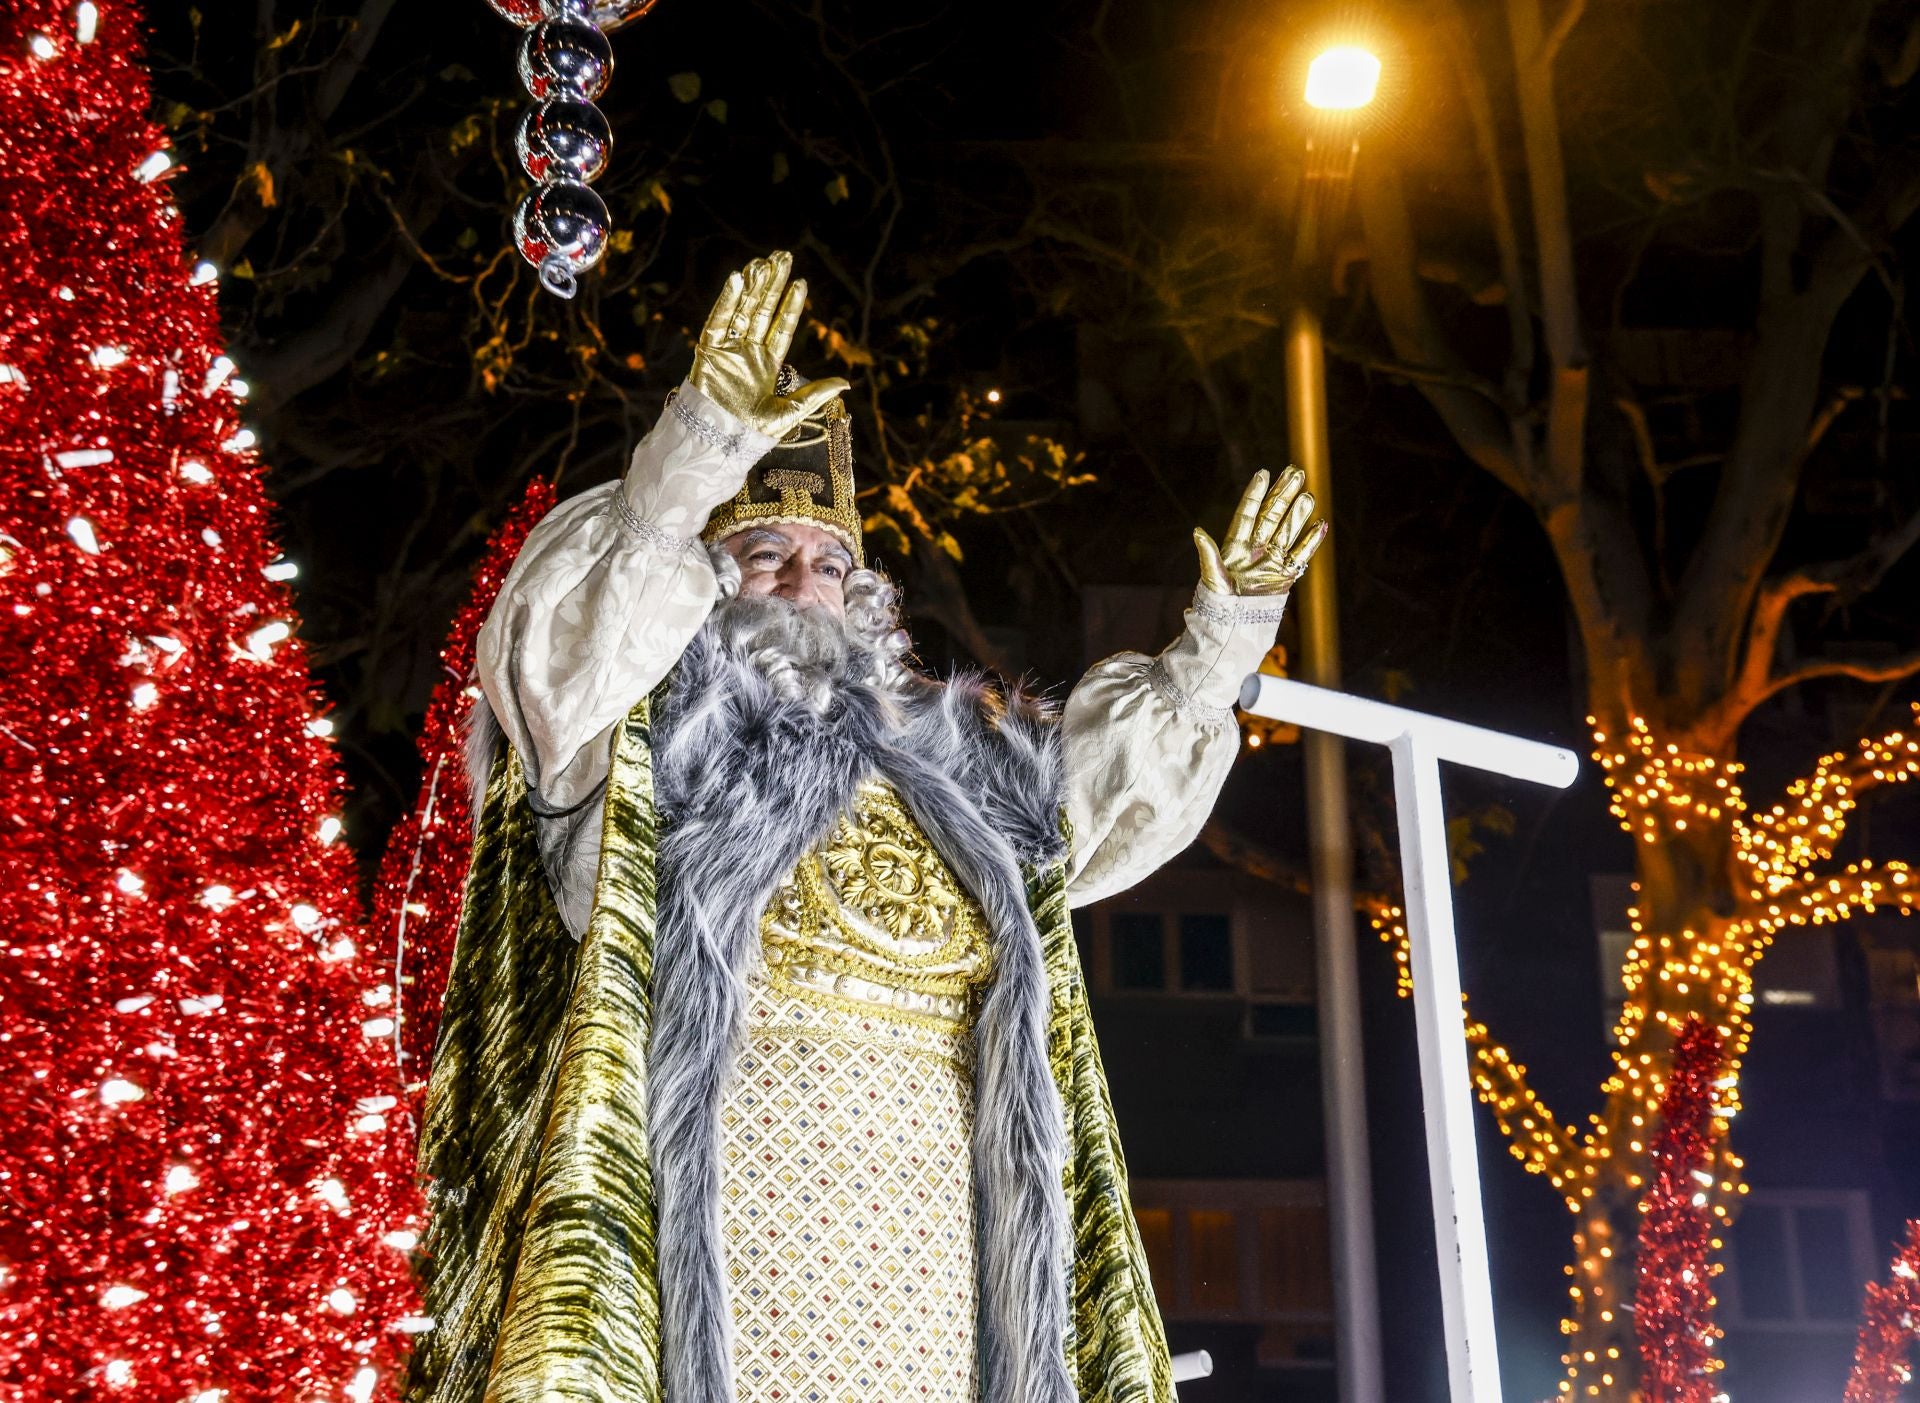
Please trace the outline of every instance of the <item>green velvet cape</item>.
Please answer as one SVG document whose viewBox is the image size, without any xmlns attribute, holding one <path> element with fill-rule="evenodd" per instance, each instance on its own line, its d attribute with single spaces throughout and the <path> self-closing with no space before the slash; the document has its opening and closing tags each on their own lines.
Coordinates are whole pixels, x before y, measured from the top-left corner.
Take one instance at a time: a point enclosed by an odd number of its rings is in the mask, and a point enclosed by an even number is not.
<svg viewBox="0 0 1920 1403">
<path fill-rule="evenodd" d="M 417 1340 L 406 1389 L 407 1403 L 662 1403 L 654 1206 L 646 1118 L 658 824 L 653 798 L 648 702 L 640 703 L 616 732 L 593 917 L 580 942 L 565 931 L 540 862 L 521 764 L 509 750 L 496 757 L 475 845 L 426 1102 L 419 1161 L 434 1213 L 423 1243 L 424 1308 L 437 1324 Z M 1050 994 L 1049 1057 L 1067 1119 L 1069 1154 L 1063 1178 L 1073 1240 L 1071 1337 L 1061 1342 L 1084 1403 L 1173 1403 L 1169 1356 L 1127 1190 L 1126 1175 L 1069 919 L 1063 866 L 1028 871 L 1028 899 L 1043 941 Z"/>
</svg>

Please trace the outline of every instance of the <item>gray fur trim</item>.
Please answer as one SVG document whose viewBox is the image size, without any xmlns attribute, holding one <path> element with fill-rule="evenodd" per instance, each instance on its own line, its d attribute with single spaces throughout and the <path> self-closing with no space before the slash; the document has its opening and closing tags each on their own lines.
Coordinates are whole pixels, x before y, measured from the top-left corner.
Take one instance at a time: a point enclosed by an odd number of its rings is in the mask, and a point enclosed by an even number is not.
<svg viewBox="0 0 1920 1403">
<path fill-rule="evenodd" d="M 906 718 L 904 745 L 952 777 L 980 808 L 993 827 L 1008 837 L 1018 862 L 1045 866 L 1065 858 L 1067 847 L 1060 828 L 1060 807 L 1065 781 L 1058 726 L 1059 708 L 1048 699 L 1017 691 L 1009 694 L 983 673 L 962 671 L 943 684 L 913 673 L 900 690 L 901 708 Z"/>
<path fill-rule="evenodd" d="M 877 775 L 891 783 L 987 917 L 995 945 L 995 978 L 976 1023 L 978 1109 L 974 1142 L 981 1294 L 981 1365 L 985 1403 L 1072 1403 L 1074 1391 L 1065 1360 L 1070 1242 L 1062 1184 L 1066 1129 L 1046 1050 L 1048 995 L 1040 939 L 1028 909 L 1018 860 L 1058 848 L 1036 830 L 1053 828 L 1061 797 L 1058 737 L 1046 711 L 1022 700 L 1007 701 L 973 677 L 946 688 L 921 679 L 905 692 L 872 684 L 875 657 L 855 648 L 825 710 L 781 697 L 763 674 L 717 646 L 711 628 L 700 633 L 681 660 L 654 732 L 654 781 L 662 823 L 650 1058 L 649 1131 L 657 1190 L 664 1394 L 669 1403 L 733 1403 L 731 1317 L 719 1223 L 720 1103 L 742 1038 L 747 978 L 761 957 L 759 917 L 779 880 L 849 811 L 860 781 Z"/>
<path fill-rule="evenodd" d="M 601 854 L 605 811 L 605 778 L 584 798 L 565 810 L 548 809 L 531 790 L 527 798 L 535 819 L 535 835 L 542 863 L 563 924 L 576 941 L 584 938 L 592 913 Z"/>
<path fill-rule="evenodd" d="M 474 837 L 479 834 L 486 793 L 497 748 L 503 743 L 504 733 L 488 700 L 483 693 L 474 697 L 466 720 L 463 741 L 463 755 Z M 469 683 L 477 691 L 477 683 Z"/>
</svg>

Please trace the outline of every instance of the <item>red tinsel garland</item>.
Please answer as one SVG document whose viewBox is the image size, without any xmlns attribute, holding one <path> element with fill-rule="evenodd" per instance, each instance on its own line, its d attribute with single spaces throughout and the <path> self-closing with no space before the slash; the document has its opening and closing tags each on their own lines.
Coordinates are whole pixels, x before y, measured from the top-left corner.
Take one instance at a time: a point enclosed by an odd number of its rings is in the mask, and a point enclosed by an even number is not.
<svg viewBox="0 0 1920 1403">
<path fill-rule="evenodd" d="M 1913 1374 L 1908 1360 L 1920 1330 L 1920 1220 L 1909 1221 L 1907 1237 L 1894 1256 L 1886 1284 L 1870 1283 L 1866 1286 L 1862 1325 L 1857 1343 L 1855 1361 L 1844 1396 L 1844 1403 L 1896 1403 Z"/>
<path fill-rule="evenodd" d="M 396 1035 L 408 1089 L 416 1101 L 427 1083 L 442 997 L 456 935 L 471 846 L 471 801 L 463 755 L 465 726 L 478 690 L 472 684 L 476 637 L 530 529 L 555 505 L 555 491 L 547 480 L 537 477 L 489 543 L 468 601 L 456 617 L 441 655 L 443 674 L 431 700 L 419 746 L 424 767 L 421 793 L 410 815 L 391 833 L 375 886 L 373 925 L 398 992 Z"/>
<path fill-rule="evenodd" d="M 352 858 L 340 835 L 341 777 L 303 647 L 232 365 L 222 354 L 212 270 L 196 274 L 167 194 L 167 136 L 151 121 L 138 6 L 129 0 L 11 0 L 0 16 L 0 840 L 0 1400 L 118 1397 L 168 1403 L 388 1396 L 418 1304 L 407 1268 L 421 1213 L 390 1037 L 394 990 L 365 944 Z"/>
<path fill-rule="evenodd" d="M 1718 1391 L 1713 1377 L 1722 1364 L 1712 1351 L 1720 1332 L 1714 1324 L 1709 1255 L 1713 1233 L 1708 1203 L 1712 1188 L 1714 1082 L 1722 1075 L 1723 1038 L 1715 1028 L 1693 1017 L 1677 1037 L 1672 1067 L 1660 1107 L 1661 1125 L 1650 1146 L 1651 1183 L 1642 1201 L 1636 1263 L 1635 1331 L 1641 1359 L 1640 1393 L 1645 1403 L 1710 1403 Z"/>
</svg>

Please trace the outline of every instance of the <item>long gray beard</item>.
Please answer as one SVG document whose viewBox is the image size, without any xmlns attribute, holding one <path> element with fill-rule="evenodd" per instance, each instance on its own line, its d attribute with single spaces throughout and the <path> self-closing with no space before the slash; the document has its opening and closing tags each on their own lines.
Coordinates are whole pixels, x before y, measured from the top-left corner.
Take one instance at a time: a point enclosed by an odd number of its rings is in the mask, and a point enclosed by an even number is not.
<svg viewBox="0 0 1920 1403">
<path fill-rule="evenodd" d="M 760 919 L 777 886 L 849 810 L 863 781 L 888 783 L 990 922 L 995 976 L 975 1021 L 977 1115 L 972 1147 L 979 1270 L 980 1399 L 987 1403 L 1074 1403 L 1078 1396 L 1067 1367 L 1069 1222 L 1063 1187 L 1065 1117 L 1048 1058 L 1049 985 L 1043 944 L 1027 902 L 1023 862 L 1054 862 L 1065 853 L 1059 822 L 1064 793 L 1058 725 L 1045 710 L 971 677 L 948 683 L 913 678 L 899 688 L 867 686 L 867 666 L 882 653 L 850 643 L 843 672 L 830 678 L 825 661 L 838 653 L 832 614 L 817 622 L 763 596 L 712 617 L 683 654 L 651 735 L 652 793 L 659 819 L 647 1130 L 655 1190 L 663 1394 L 674 1403 L 743 1403 L 757 1392 L 733 1387 L 727 1275 L 719 1212 L 724 1160 L 720 1106 L 745 1038 L 749 979 L 763 958 Z M 778 695 L 768 677 L 779 673 L 804 697 L 808 674 L 826 684 L 831 706 L 823 715 Z M 846 637 L 863 629 L 854 576 L 849 578 Z"/>
<path fill-rule="evenodd" d="M 894 628 L 899 620 L 891 605 L 891 586 L 877 602 L 850 596 L 845 617 L 815 605 L 805 609 L 775 595 L 737 595 L 719 602 L 707 623 L 721 647 L 761 673 L 781 700 L 805 702 L 818 714 L 826 714 L 835 688 L 855 680 L 895 690 L 904 676 L 898 657 L 906 650 L 906 634 Z"/>
<path fill-rule="evenodd" d="M 855 646 L 845 620 L 820 607 L 802 608 L 776 596 L 736 596 L 716 604 L 710 624 L 721 646 L 761 672 L 782 700 L 807 702 L 818 714 L 827 711 L 836 684 L 846 676 Z"/>
</svg>

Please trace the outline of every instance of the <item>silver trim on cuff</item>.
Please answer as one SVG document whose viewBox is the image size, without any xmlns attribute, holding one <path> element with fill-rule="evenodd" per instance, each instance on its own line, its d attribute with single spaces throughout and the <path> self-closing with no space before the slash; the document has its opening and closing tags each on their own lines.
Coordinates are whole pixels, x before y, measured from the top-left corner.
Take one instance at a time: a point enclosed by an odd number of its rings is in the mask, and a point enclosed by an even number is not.
<svg viewBox="0 0 1920 1403">
<path fill-rule="evenodd" d="M 1245 624 L 1278 624 L 1283 617 L 1289 595 L 1265 596 L 1222 596 L 1207 590 L 1196 591 L 1192 606 L 1194 612 L 1206 621 L 1229 627 Z"/>
<path fill-rule="evenodd" d="M 744 431 L 729 435 L 724 433 L 715 425 L 693 413 L 676 396 L 669 400 L 669 408 L 676 418 L 699 438 L 729 458 L 739 456 L 748 433 Z"/>
<path fill-rule="evenodd" d="M 644 519 L 635 513 L 623 490 L 617 490 L 614 494 L 618 520 L 629 534 L 663 554 L 670 555 L 689 552 L 699 546 L 698 537 L 678 535 L 654 522 Z"/>
<path fill-rule="evenodd" d="M 1185 716 L 1196 711 L 1213 720 L 1231 719 L 1234 709 L 1233 702 L 1217 707 L 1198 703 L 1195 698 L 1176 685 L 1166 671 L 1163 658 L 1156 657 L 1151 660 L 1146 676 L 1152 689 L 1177 715 Z"/>
</svg>

